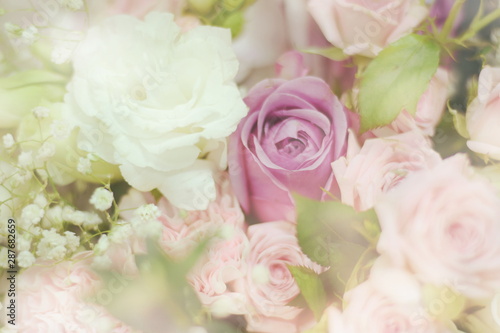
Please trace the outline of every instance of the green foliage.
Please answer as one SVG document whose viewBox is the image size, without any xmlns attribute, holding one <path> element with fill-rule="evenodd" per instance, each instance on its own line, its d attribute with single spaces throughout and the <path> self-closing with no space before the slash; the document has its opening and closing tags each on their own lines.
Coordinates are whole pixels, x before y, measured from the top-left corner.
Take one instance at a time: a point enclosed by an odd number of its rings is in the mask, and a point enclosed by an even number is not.
<svg viewBox="0 0 500 333">
<path fill-rule="evenodd" d="M 368 66 L 361 76 L 359 99 L 359 109 L 361 116 L 361 130 L 364 131 L 391 123 L 404 108 L 413 115 L 416 111 L 416 107 L 419 99 L 426 89 L 439 64 L 440 52 L 440 47 L 434 40 L 426 36 L 412 34 L 402 38 L 385 48 Z"/>
<path fill-rule="evenodd" d="M 351 207 L 335 201 L 321 202 L 303 197 L 295 196 L 295 200 L 297 208 L 297 231 L 299 243 L 303 252 L 312 260 L 326 267 L 331 268 L 320 276 L 327 291 L 340 298 L 343 294 L 348 284 L 352 286 L 354 282 L 361 282 L 371 266 L 372 260 L 376 255 L 374 248 L 380 233 L 380 228 L 374 211 L 357 212 Z"/>
<path fill-rule="evenodd" d="M 287 266 L 296 281 L 303 297 L 312 311 L 317 321 L 319 321 L 327 305 L 326 293 L 322 282 L 317 273 L 307 267 L 297 266 Z"/>
<path fill-rule="evenodd" d="M 319 55 L 335 61 L 341 61 L 346 59 L 350 57 L 344 53 L 342 49 L 335 47 L 331 47 L 327 48 L 315 48 L 305 49 L 301 52 Z"/>
<path fill-rule="evenodd" d="M 147 243 L 148 254 L 136 256 L 136 262 L 139 269 L 139 276 L 133 276 L 121 275 L 115 272 L 107 271 L 99 272 L 107 288 L 98 292 L 95 299 L 99 302 L 99 293 L 107 293 L 106 304 L 100 304 L 106 306 L 113 315 L 135 328 L 152 333 L 170 331 L 182 331 L 194 325 L 204 324 L 203 319 L 203 309 L 195 292 L 187 281 L 186 276 L 205 251 L 208 241 L 202 241 L 183 261 L 175 261 L 167 257 L 159 245 L 151 241 Z M 124 281 L 121 288 L 116 288 L 118 281 Z"/>
</svg>

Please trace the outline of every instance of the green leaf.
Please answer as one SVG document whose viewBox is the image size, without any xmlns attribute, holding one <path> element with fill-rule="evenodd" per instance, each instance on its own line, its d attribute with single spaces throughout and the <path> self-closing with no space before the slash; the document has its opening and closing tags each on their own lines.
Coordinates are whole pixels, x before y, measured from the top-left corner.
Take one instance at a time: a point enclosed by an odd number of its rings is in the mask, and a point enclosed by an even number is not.
<svg viewBox="0 0 500 333">
<path fill-rule="evenodd" d="M 297 231 L 299 244 L 303 252 L 312 260 L 323 266 L 335 266 L 340 262 L 344 251 L 352 250 L 356 245 L 364 249 L 370 244 L 358 230 L 365 228 L 366 220 L 377 220 L 373 210 L 362 212 L 357 212 L 351 207 L 335 201 L 321 202 L 300 196 L 294 196 L 297 209 Z"/>
<path fill-rule="evenodd" d="M 309 307 L 312 311 L 317 321 L 319 321 L 327 305 L 325 289 L 318 274 L 309 268 L 301 266 L 287 266 L 293 276 L 301 292 Z"/>
<path fill-rule="evenodd" d="M 385 48 L 369 65 L 361 77 L 359 97 L 359 106 L 361 117 L 361 130 L 364 131 L 391 123 L 398 115 L 404 109 L 414 115 L 418 101 L 427 88 L 429 82 L 439 66 L 440 49 L 439 45 L 429 37 L 415 34 L 411 34 L 402 38 Z"/>
<path fill-rule="evenodd" d="M 329 59 L 336 61 L 342 61 L 350 57 L 349 55 L 344 54 L 343 50 L 339 48 L 335 47 L 331 47 L 329 48 L 313 48 L 301 50 L 301 52 L 312 54 L 320 55 Z"/>
<path fill-rule="evenodd" d="M 464 114 L 458 112 L 457 110 L 453 109 L 448 105 L 449 112 L 452 114 L 453 118 L 453 123 L 456 130 L 461 136 L 467 139 L 470 138 L 466 125 L 466 120 Z"/>
</svg>

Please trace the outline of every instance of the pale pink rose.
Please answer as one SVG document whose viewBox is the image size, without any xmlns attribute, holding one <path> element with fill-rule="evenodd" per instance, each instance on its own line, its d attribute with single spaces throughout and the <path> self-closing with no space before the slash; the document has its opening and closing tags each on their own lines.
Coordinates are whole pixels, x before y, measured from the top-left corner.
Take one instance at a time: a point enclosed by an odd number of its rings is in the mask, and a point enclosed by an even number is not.
<svg viewBox="0 0 500 333">
<path fill-rule="evenodd" d="M 246 298 L 243 293 L 232 290 L 231 285 L 232 282 L 243 277 L 246 273 L 246 264 L 245 260 L 248 252 L 248 240 L 246 235 L 241 228 L 228 226 L 224 226 L 218 229 L 220 236 L 213 239 L 205 254 L 194 268 L 189 274 L 188 279 L 198 294 L 200 300 L 203 305 L 208 307 L 214 316 L 223 317 L 232 314 L 246 314 Z"/>
<path fill-rule="evenodd" d="M 217 199 L 209 204 L 207 210 L 197 211 L 185 211 L 177 208 L 171 204 L 163 197 L 158 201 L 157 205 L 162 214 L 158 219 L 162 224 L 162 233 L 160 237 L 160 244 L 165 252 L 174 259 L 181 260 L 191 253 L 201 241 L 210 238 L 210 242 L 204 254 L 187 278 L 197 293 L 202 304 L 206 306 L 217 316 L 225 316 L 231 314 L 243 314 L 245 310 L 245 298 L 243 294 L 232 290 L 231 285 L 233 281 L 242 277 L 246 272 L 245 256 L 248 250 L 248 240 L 245 233 L 244 215 L 234 195 L 226 173 L 221 173 L 217 183 Z M 144 193 L 131 189 L 127 195 L 120 201 L 120 209 L 125 210 L 156 202 L 151 193 Z M 123 217 L 130 220 L 132 214 L 124 212 Z"/>
<path fill-rule="evenodd" d="M 454 289 L 471 298 L 489 297 L 494 291 L 500 290 L 500 216 L 500 199 L 495 188 L 484 179 L 474 175 L 465 155 L 457 155 L 443 161 L 432 169 L 419 171 L 410 175 L 393 190 L 385 194 L 375 206 L 382 230 L 377 249 L 382 254 L 387 256 L 396 266 L 409 268 L 422 282 L 437 285 L 453 285 Z"/>
<path fill-rule="evenodd" d="M 235 38 L 233 45 L 240 64 L 237 80 L 241 87 L 248 89 L 261 80 L 271 77 L 275 74 L 275 63 L 282 64 L 280 57 L 290 51 L 299 51 L 311 48 L 322 48 L 330 45 L 309 13 L 306 0 L 258 0 L 245 11 L 245 24 L 240 35 Z M 303 53 L 304 64 L 309 70 L 308 74 L 322 78 L 336 86 L 347 88 L 354 78 L 356 71 L 354 67 L 345 67 L 344 63 L 332 61 L 322 56 Z"/>
<path fill-rule="evenodd" d="M 427 89 L 421 97 L 418 102 L 415 115 L 411 116 L 408 112 L 404 111 L 401 113 L 391 125 L 396 131 L 400 133 L 408 131 L 414 128 L 413 123 L 426 135 L 433 136 L 435 132 L 435 129 L 444 113 L 447 100 L 450 95 L 450 80 L 448 72 L 444 68 L 439 68 L 434 76 L 431 80 Z M 408 120 L 408 118 L 412 118 L 413 122 Z"/>
<path fill-rule="evenodd" d="M 309 70 L 305 62 L 305 58 L 303 54 L 297 51 L 288 51 L 279 57 L 275 65 L 276 77 L 288 80 L 304 76 L 306 76 Z"/>
<path fill-rule="evenodd" d="M 486 155 L 493 159 L 500 160 L 500 112 L 497 111 L 500 109 L 500 68 L 486 67 L 480 72 L 478 86 L 478 95 L 469 106 L 467 110 L 466 117 L 467 129 L 471 138 L 467 143 L 468 147 L 477 153 Z"/>
<path fill-rule="evenodd" d="M 406 133 L 384 138 L 375 138 L 366 140 L 360 149 L 353 135 L 349 136 L 347 155 L 333 162 L 332 166 L 341 194 L 340 198 L 342 202 L 351 206 L 360 211 L 372 208 L 380 196 L 394 187 L 409 174 L 422 169 L 429 169 L 440 163 L 441 159 L 438 153 L 432 149 L 428 140 L 416 131 Z"/>
<path fill-rule="evenodd" d="M 307 12 L 304 0 L 259 0 L 245 11 L 245 23 L 242 33 L 233 41 L 233 47 L 238 58 L 240 65 L 237 81 L 241 82 L 248 79 L 251 74 L 257 75 L 257 78 L 250 78 L 250 85 L 270 76 L 269 72 L 272 76 L 274 63 L 283 53 L 292 49 L 296 46 L 306 47 L 312 20 Z M 259 71 L 264 73 L 259 75 Z"/>
<path fill-rule="evenodd" d="M 110 315 L 108 311 L 101 305 L 88 302 L 88 298 L 92 296 L 102 285 L 102 281 L 89 267 L 89 253 L 82 253 L 73 261 L 66 261 L 58 263 L 52 262 L 41 262 L 29 268 L 17 276 L 18 289 L 17 304 L 18 308 L 16 324 L 19 333 L 64 333 L 69 332 L 102 333 L 112 332 L 121 333 L 131 333 L 135 331 Z"/>
<path fill-rule="evenodd" d="M 328 333 L 391 333 L 395 332 L 414 333 L 450 333 L 455 331 L 436 321 L 429 315 L 422 301 L 420 286 L 412 276 L 403 270 L 391 269 L 384 269 L 371 276 L 368 280 L 352 289 L 345 294 L 343 300 L 345 305 L 342 313 L 332 306 L 326 312 L 328 320 Z"/>
<path fill-rule="evenodd" d="M 248 270 L 246 276 L 236 281 L 235 288 L 246 295 L 248 304 L 246 317 L 248 330 L 254 332 L 285 332 L 290 333 L 299 332 L 300 327 L 310 324 L 310 318 L 307 313 L 303 313 L 303 309 L 286 305 L 300 293 L 299 288 L 286 265 L 309 267 L 319 273 L 323 270 L 319 265 L 315 264 L 302 253 L 295 235 L 295 224 L 279 221 L 253 225 L 248 228 L 248 233 L 250 244 L 250 252 L 247 259 Z"/>
<path fill-rule="evenodd" d="M 412 31 L 427 15 L 429 9 L 419 0 L 383 0 L 377 1 L 355 0 L 309 0 L 309 10 L 321 29 L 327 40 L 335 46 L 342 49 L 345 54 L 353 55 L 358 54 L 370 57 L 376 56 L 383 48 Z"/>
</svg>

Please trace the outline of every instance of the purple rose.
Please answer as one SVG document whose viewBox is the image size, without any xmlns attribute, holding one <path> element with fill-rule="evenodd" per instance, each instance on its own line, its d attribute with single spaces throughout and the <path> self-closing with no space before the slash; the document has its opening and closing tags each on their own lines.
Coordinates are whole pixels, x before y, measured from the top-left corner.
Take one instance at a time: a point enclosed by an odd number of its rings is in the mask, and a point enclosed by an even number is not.
<svg viewBox="0 0 500 333">
<path fill-rule="evenodd" d="M 333 179 L 331 163 L 345 154 L 348 123 L 347 111 L 323 80 L 312 77 L 301 77 L 288 81 L 279 79 L 262 81 L 251 90 L 245 100 L 250 109 L 249 114 L 240 123 L 237 130 L 230 138 L 229 151 L 229 170 L 233 186 L 242 207 L 246 213 L 253 213 L 260 221 L 287 220 L 295 221 L 294 205 L 291 191 L 317 200 L 324 199 L 326 195 L 320 188 L 332 189 Z"/>
</svg>

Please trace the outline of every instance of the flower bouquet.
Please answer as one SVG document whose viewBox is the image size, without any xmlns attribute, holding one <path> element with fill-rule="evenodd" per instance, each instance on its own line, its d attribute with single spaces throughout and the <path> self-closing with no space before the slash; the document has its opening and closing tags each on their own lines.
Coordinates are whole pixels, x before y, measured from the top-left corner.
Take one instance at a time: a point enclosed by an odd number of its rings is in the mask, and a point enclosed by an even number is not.
<svg viewBox="0 0 500 333">
<path fill-rule="evenodd" d="M 478 0 L 4 0 L 0 1 L 0 317 L 1 333 L 390 333 L 500 333 L 500 11 L 498 1 Z"/>
</svg>

